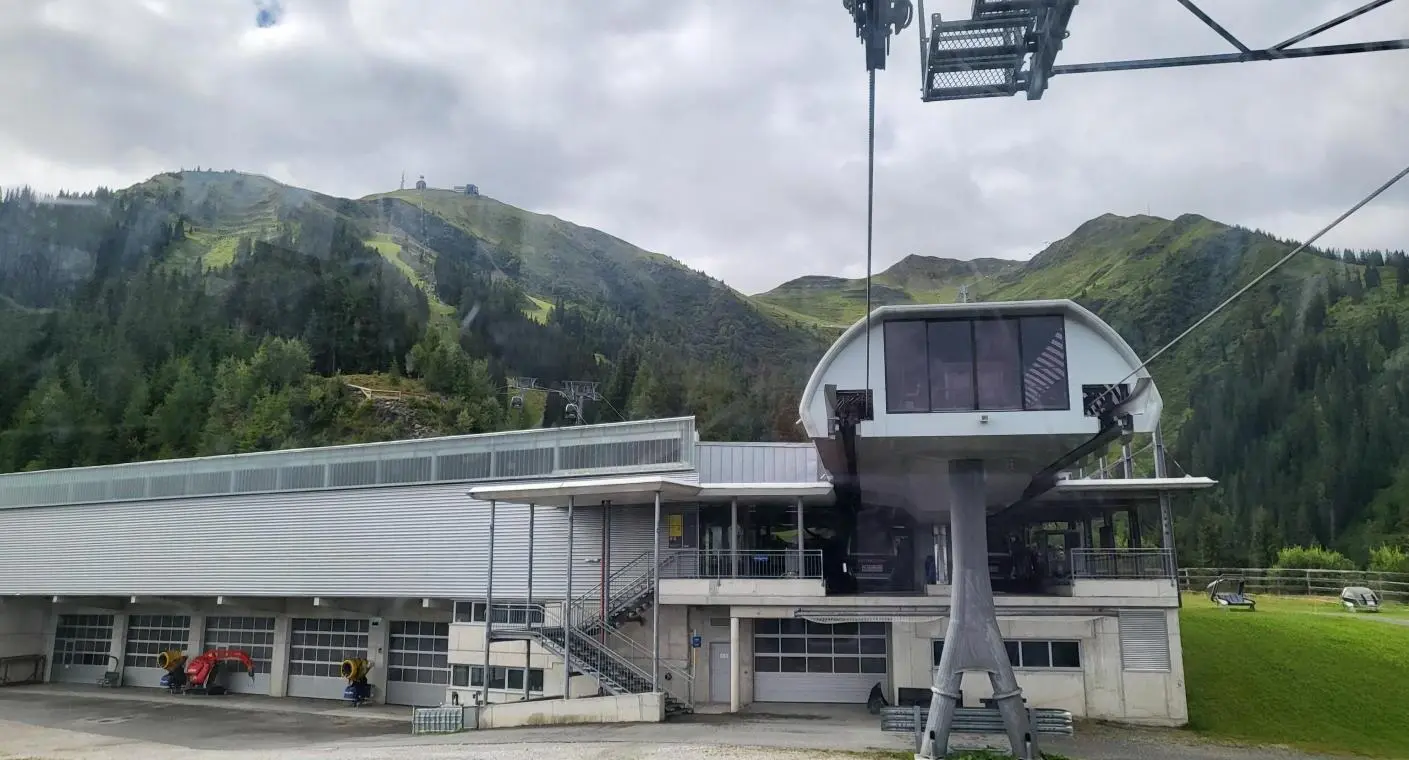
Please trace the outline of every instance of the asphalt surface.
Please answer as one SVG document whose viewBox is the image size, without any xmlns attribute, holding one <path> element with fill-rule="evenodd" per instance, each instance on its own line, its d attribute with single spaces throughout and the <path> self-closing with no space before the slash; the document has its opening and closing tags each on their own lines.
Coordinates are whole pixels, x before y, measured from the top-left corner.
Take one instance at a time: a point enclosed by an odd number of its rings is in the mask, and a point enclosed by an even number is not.
<svg viewBox="0 0 1409 760">
<path fill-rule="evenodd" d="M 411 736 L 408 711 L 397 708 L 346 709 L 334 702 L 243 697 L 170 697 L 150 690 L 68 691 L 51 687 L 15 687 L 0 690 L 0 759 L 123 760 L 136 757 L 145 760 L 301 760 L 317 758 L 344 760 L 436 760 L 443 759 L 525 760 L 550 756 L 560 760 L 681 759 L 703 757 L 721 760 L 791 760 L 835 756 L 831 751 L 910 750 L 910 737 L 879 732 L 876 719 L 859 706 L 766 706 L 738 715 L 692 715 L 663 724 L 607 724 L 473 731 L 452 735 Z M 1076 760 L 1317 760 L 1323 757 L 1289 750 L 1225 745 L 1205 741 L 1187 731 L 1133 728 L 1082 723 L 1075 738 L 1048 739 L 1042 748 Z M 981 737 L 959 736 L 955 746 L 970 746 Z"/>
<path fill-rule="evenodd" d="M 292 748 L 401 734 L 409 738 L 409 719 L 394 721 L 286 711 L 229 709 L 211 705 L 183 704 L 174 700 L 156 701 L 48 694 L 24 687 L 0 689 L 0 720 L 36 727 L 78 732 L 127 741 L 151 742 L 193 749 L 240 750 Z M 202 700 L 239 700 L 241 695 L 214 697 L 192 696 L 177 699 Z M 0 750 L 5 750 L 5 740 L 0 732 Z"/>
</svg>

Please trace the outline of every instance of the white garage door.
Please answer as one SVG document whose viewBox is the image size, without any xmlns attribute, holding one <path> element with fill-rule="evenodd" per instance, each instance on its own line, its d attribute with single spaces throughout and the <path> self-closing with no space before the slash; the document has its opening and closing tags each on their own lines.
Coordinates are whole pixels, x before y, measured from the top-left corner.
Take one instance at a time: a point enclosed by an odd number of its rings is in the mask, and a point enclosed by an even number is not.
<svg viewBox="0 0 1409 760">
<path fill-rule="evenodd" d="M 170 650 L 187 652 L 189 641 L 190 617 L 179 615 L 130 615 L 128 619 L 122 678 L 123 685 L 156 688 L 160 687 L 160 681 L 165 671 L 157 666 L 157 656 L 160 652 Z"/>
<path fill-rule="evenodd" d="M 225 673 L 220 677 L 221 684 L 232 692 L 269 695 L 270 691 L 270 673 L 272 669 L 275 619 L 271 617 L 245 616 L 211 616 L 206 618 L 206 626 L 203 640 L 205 649 L 240 649 L 250 656 L 255 666 L 253 680 L 244 670 L 243 666 L 234 662 L 221 663 Z"/>
<path fill-rule="evenodd" d="M 448 642 L 448 622 L 416 621 L 392 621 L 390 625 L 386 701 L 390 704 L 414 706 L 438 706 L 444 701 L 446 688 L 449 683 Z"/>
<path fill-rule="evenodd" d="M 889 624 L 877 622 L 824 624 L 795 619 L 756 619 L 754 623 L 754 700 L 758 702 L 833 703 L 864 704 L 872 687 L 880 683 L 883 690 L 887 689 Z"/>
<path fill-rule="evenodd" d="M 110 614 L 97 615 L 60 615 L 55 634 L 54 656 L 50 679 L 55 682 L 96 684 L 113 663 L 109 658 L 111 652 L 114 617 Z"/>
<path fill-rule="evenodd" d="M 345 659 L 367 657 L 369 619 L 295 618 L 291 622 L 289 669 L 287 696 L 329 699 L 341 699 L 346 683 L 340 676 L 340 664 Z"/>
</svg>

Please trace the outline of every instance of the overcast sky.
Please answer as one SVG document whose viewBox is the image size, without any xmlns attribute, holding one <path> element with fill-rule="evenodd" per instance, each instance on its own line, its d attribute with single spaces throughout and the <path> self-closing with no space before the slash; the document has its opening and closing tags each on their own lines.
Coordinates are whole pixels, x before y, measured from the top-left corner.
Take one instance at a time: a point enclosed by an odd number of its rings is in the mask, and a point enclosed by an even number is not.
<svg viewBox="0 0 1409 760">
<path fill-rule="evenodd" d="M 0 22 L 0 186 L 27 183 L 47 190 L 123 186 L 178 167 L 237 168 L 336 195 L 357 196 L 396 188 L 403 170 L 440 187 L 474 181 L 489 196 L 606 231 L 755 292 L 803 274 L 860 275 L 864 270 L 866 80 L 861 47 L 838 0 L 283 0 L 277 25 L 259 27 L 254 0 L 26 0 L 9 4 Z M 1272 63 L 1057 77 L 1040 103 L 1020 98 L 921 104 L 915 26 L 901 36 L 879 81 L 876 269 L 914 252 L 962 259 L 989 256 L 1024 258 L 1102 212 L 1175 216 L 1188 211 L 1300 238 L 1312 233 L 1409 162 L 1409 51 Z M 1228 45 L 1173 0 L 1082 0 L 1061 62 L 1225 51 Z M 1355 6 L 1362 0 L 1202 0 L 1201 6 L 1254 47 L 1269 45 Z M 1335 246 L 1409 248 L 1408 181 L 1325 240 Z M 1325 43 L 1409 36 L 1409 0 L 1401 0 L 1317 39 Z M 968 0 L 930 1 L 926 11 L 966 16 Z"/>
</svg>

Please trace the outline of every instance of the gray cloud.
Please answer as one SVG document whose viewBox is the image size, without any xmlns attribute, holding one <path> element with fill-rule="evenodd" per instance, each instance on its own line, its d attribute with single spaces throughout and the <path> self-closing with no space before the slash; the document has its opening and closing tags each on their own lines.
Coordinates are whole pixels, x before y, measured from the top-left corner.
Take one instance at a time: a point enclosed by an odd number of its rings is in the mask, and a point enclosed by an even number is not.
<svg viewBox="0 0 1409 760">
<path fill-rule="evenodd" d="M 393 187 L 403 169 L 443 187 L 471 180 L 500 200 L 602 229 L 647 248 L 668 253 L 752 293 L 805 273 L 861 273 L 864 258 L 865 82 L 861 51 L 839 3 L 629 0 L 449 3 L 438 0 L 284 0 L 281 23 L 259 30 L 250 0 L 54 0 L 22 4 L 0 24 L 0 184 L 28 183 L 45 188 L 123 185 L 183 164 L 246 169 L 333 194 L 356 196 Z M 896 42 L 889 69 L 879 76 L 876 267 L 915 252 L 959 258 L 1028 255 L 1099 213 L 1197 214 L 1306 237 L 1409 161 L 1409 52 L 1266 64 L 1056 77 L 1042 102 L 1015 99 L 921 104 L 914 28 Z M 1171 0 L 1089 0 L 1078 6 L 1063 61 L 1222 51 L 1226 44 Z M 1277 0 L 1204 0 L 1202 6 L 1251 44 L 1271 44 L 1358 2 L 1289 3 Z M 1409 239 L 1409 186 L 1327 239 L 1329 245 L 1403 247 Z M 1325 36 L 1325 42 L 1409 35 L 1409 2 L 1402 1 Z M 964 16 L 967 0 L 931 1 L 926 11 Z"/>
</svg>

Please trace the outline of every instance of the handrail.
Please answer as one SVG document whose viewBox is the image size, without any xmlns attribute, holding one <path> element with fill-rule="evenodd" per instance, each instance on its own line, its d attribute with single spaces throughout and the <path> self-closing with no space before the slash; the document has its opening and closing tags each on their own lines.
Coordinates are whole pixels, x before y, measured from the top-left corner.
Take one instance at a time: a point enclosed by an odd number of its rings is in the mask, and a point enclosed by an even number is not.
<svg viewBox="0 0 1409 760">
<path fill-rule="evenodd" d="M 722 579 L 731 578 L 754 579 L 783 579 L 790 578 L 819 579 L 823 577 L 823 553 L 821 549 L 799 550 L 794 549 L 776 550 L 721 550 L 671 549 L 663 552 L 662 570 L 669 561 L 671 568 L 669 572 L 662 572 L 662 578 L 683 579 Z"/>
<path fill-rule="evenodd" d="M 614 629 L 607 628 L 607 635 L 615 642 L 620 642 L 624 644 L 642 658 L 654 658 L 654 654 L 642 644 Z M 667 672 L 682 679 L 687 687 L 688 701 L 693 701 L 693 675 L 671 665 L 666 660 L 660 660 L 661 671 Z"/>
<path fill-rule="evenodd" d="M 1150 579 L 1173 580 L 1176 574 L 1173 551 L 1165 548 L 1074 548 L 1069 551 L 1071 577 L 1077 579 Z"/>
</svg>

